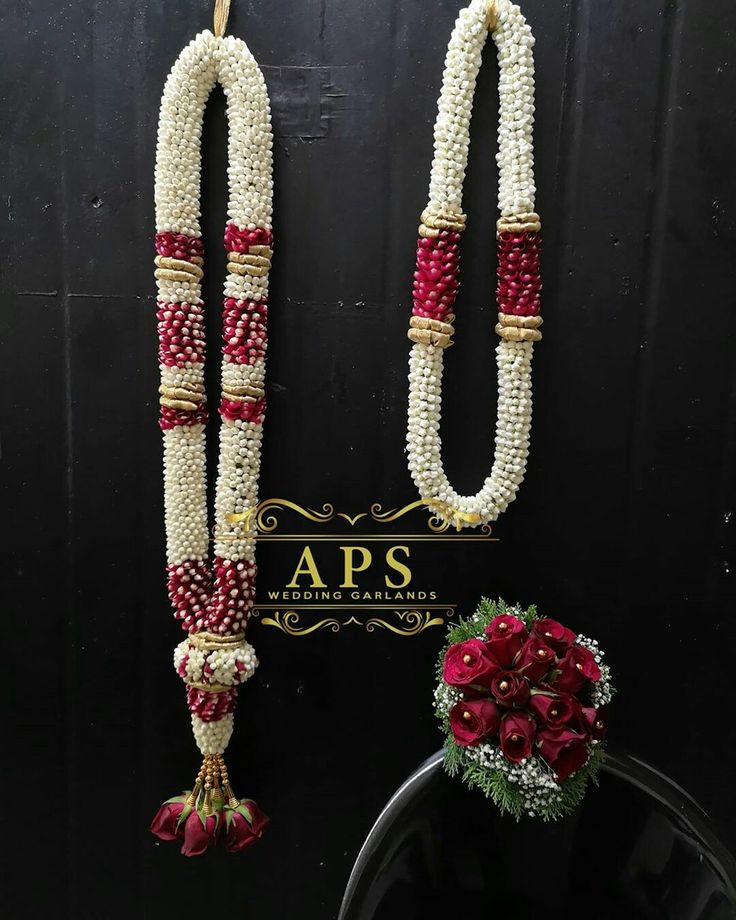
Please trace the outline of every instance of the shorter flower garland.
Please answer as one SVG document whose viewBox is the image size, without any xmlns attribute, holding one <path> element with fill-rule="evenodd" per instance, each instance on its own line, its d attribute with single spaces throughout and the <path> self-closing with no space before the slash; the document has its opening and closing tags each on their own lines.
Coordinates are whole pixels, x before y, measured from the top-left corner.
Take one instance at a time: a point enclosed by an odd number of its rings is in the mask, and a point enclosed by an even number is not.
<svg viewBox="0 0 736 920">
<path fill-rule="evenodd" d="M 412 294 L 413 306 L 408 337 L 413 344 L 410 352 L 407 451 L 408 467 L 421 498 L 439 518 L 458 528 L 485 526 L 498 519 L 515 497 L 525 474 L 529 451 L 532 411 L 532 362 L 534 343 L 541 341 L 540 217 L 535 210 L 533 131 L 534 113 L 534 37 L 518 5 L 508 0 L 473 0 L 460 11 L 449 42 L 434 132 L 434 156 L 431 168 L 428 203 L 420 218 Z M 493 463 L 485 480 L 476 494 L 462 495 L 452 485 L 443 467 L 441 429 L 444 350 L 452 346 L 455 326 L 455 302 L 459 284 L 460 239 L 467 222 L 462 210 L 463 184 L 468 159 L 470 120 L 482 52 L 490 32 L 498 52 L 499 76 L 498 171 L 497 278 L 495 331 L 500 339 L 496 352 L 498 401 Z"/>
<path fill-rule="evenodd" d="M 594 640 L 578 635 L 554 620 L 539 617 L 534 606 L 526 610 L 483 599 L 474 615 L 451 628 L 438 667 L 439 683 L 435 692 L 435 711 L 447 736 L 444 765 L 451 776 L 460 773 L 467 786 L 478 787 L 504 811 L 518 818 L 523 814 L 554 820 L 574 810 L 582 799 L 589 780 L 594 780 L 603 758 L 607 706 L 613 694 L 609 667 L 602 663 L 603 653 Z"/>
</svg>

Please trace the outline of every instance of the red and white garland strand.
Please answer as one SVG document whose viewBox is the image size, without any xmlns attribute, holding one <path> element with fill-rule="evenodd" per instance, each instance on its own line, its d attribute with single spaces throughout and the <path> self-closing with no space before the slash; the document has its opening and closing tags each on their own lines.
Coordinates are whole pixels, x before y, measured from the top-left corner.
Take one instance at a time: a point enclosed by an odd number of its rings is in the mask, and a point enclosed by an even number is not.
<svg viewBox="0 0 736 920">
<path fill-rule="evenodd" d="M 518 6 L 506 0 L 474 0 L 460 13 L 449 43 L 434 135 L 435 153 L 431 172 L 429 202 L 421 217 L 413 291 L 413 312 L 408 336 L 414 343 L 410 354 L 407 448 L 409 469 L 421 496 L 439 517 L 460 529 L 494 522 L 514 498 L 525 473 L 531 424 L 531 365 L 534 342 L 540 340 L 539 216 L 534 212 L 533 138 L 534 98 L 533 36 Z M 468 154 L 470 117 L 481 54 L 490 30 L 498 50 L 500 103 L 497 160 L 499 168 L 498 275 L 498 323 L 495 328 L 501 340 L 497 348 L 498 399 L 494 462 L 489 475 L 476 495 L 462 496 L 451 485 L 442 467 L 440 427 L 444 349 L 452 344 L 455 299 L 458 286 L 459 242 L 466 220 L 462 210 L 462 190 Z"/>
<path fill-rule="evenodd" d="M 258 837 L 267 819 L 252 802 L 234 797 L 222 756 L 231 735 L 238 686 L 252 676 L 258 661 L 243 632 L 253 603 L 256 570 L 254 533 L 241 517 L 257 505 L 263 419 L 268 281 L 272 248 L 272 139 L 269 102 L 264 78 L 244 41 L 203 31 L 182 51 L 166 82 L 161 103 L 155 177 L 156 234 L 161 426 L 163 432 L 168 591 L 176 616 L 188 636 L 174 651 L 175 668 L 186 684 L 193 731 L 204 761 L 193 791 L 164 804 L 151 829 L 164 839 L 183 839 L 185 854 L 196 855 L 217 838 L 220 817 L 226 819 L 229 849 L 242 849 Z M 207 415 L 204 381 L 205 339 L 201 293 L 203 258 L 200 223 L 200 147 L 205 103 L 216 82 L 220 82 L 226 95 L 229 126 L 229 216 L 224 238 L 228 261 L 224 290 L 220 450 L 216 489 L 214 558 L 210 559 L 206 487 L 205 426 Z"/>
</svg>

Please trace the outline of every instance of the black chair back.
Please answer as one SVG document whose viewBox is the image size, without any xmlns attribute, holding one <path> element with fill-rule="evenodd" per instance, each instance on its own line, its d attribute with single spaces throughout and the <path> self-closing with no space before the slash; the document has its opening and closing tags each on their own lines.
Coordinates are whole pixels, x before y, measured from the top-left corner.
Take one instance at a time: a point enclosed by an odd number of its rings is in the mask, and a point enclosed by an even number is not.
<svg viewBox="0 0 736 920">
<path fill-rule="evenodd" d="M 444 773 L 440 752 L 424 763 L 392 797 L 371 831 L 357 859 L 343 899 L 339 920 L 588 920 L 734 920 L 736 916 L 736 862 L 715 836 L 705 813 L 683 790 L 642 762 L 625 755 L 609 754 L 597 787 L 591 786 L 579 811 L 557 823 L 502 817 L 491 802 Z"/>
</svg>

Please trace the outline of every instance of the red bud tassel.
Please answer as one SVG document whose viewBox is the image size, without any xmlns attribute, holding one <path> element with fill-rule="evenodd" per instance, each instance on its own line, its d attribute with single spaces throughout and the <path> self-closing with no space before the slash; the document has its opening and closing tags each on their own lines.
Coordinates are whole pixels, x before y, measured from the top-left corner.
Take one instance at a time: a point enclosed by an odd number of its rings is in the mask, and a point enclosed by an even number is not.
<svg viewBox="0 0 736 920">
<path fill-rule="evenodd" d="M 197 856 L 214 846 L 220 837 L 225 833 L 225 846 L 229 852 L 239 852 L 248 848 L 260 838 L 270 820 L 252 799 L 237 799 L 230 785 L 227 768 L 221 754 L 206 754 L 192 790 L 164 802 L 153 819 L 150 830 L 160 839 L 166 841 L 182 841 L 181 853 L 187 856 Z"/>
</svg>

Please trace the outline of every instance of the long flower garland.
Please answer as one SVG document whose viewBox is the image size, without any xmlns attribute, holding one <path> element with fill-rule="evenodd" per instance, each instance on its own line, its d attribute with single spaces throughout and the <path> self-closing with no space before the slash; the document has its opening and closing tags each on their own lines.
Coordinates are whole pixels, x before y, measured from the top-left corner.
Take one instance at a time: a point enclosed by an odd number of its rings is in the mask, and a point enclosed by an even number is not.
<svg viewBox="0 0 736 920">
<path fill-rule="evenodd" d="M 534 212 L 535 188 L 533 170 L 532 130 L 534 111 L 533 36 L 518 6 L 506 0 L 474 0 L 460 13 L 449 43 L 434 135 L 435 151 L 430 180 L 429 202 L 421 217 L 413 291 L 413 313 L 408 334 L 413 343 L 409 363 L 408 461 L 411 474 L 422 498 L 439 517 L 460 529 L 495 521 L 515 496 L 525 472 L 531 424 L 531 367 L 533 343 L 540 340 L 539 216 Z M 467 221 L 462 211 L 462 190 L 469 145 L 469 127 L 476 79 L 481 63 L 481 53 L 490 30 L 498 49 L 500 102 L 497 161 L 499 166 L 498 277 L 498 324 L 494 327 L 501 340 L 497 348 L 498 398 L 494 464 L 480 491 L 471 496 L 462 496 L 452 488 L 442 466 L 440 430 L 443 351 L 452 344 L 455 299 L 458 286 L 459 239 Z"/>
<path fill-rule="evenodd" d="M 252 676 L 258 661 L 243 633 L 253 601 L 256 570 L 254 533 L 240 522 L 247 511 L 257 505 L 263 417 L 268 279 L 272 249 L 272 139 L 269 102 L 263 77 L 244 41 L 203 31 L 182 51 L 166 82 L 161 103 L 155 177 L 156 233 L 161 424 L 163 432 L 168 591 L 176 616 L 188 637 L 175 649 L 174 666 L 186 685 L 194 737 L 204 759 L 192 790 L 163 804 L 151 828 L 162 839 L 183 839 L 182 853 L 196 856 L 217 839 L 223 818 L 229 850 L 242 850 L 259 837 L 267 819 L 252 801 L 235 798 L 222 755 L 231 736 L 238 686 Z M 200 146 L 205 103 L 217 80 L 226 93 L 229 125 L 229 220 L 224 231 L 229 270 L 224 285 L 220 451 L 216 489 L 214 558 L 210 560 L 206 486 L 205 427 L 207 416 L 204 382 L 205 339 L 201 293 L 203 257 L 200 223 Z"/>
</svg>

